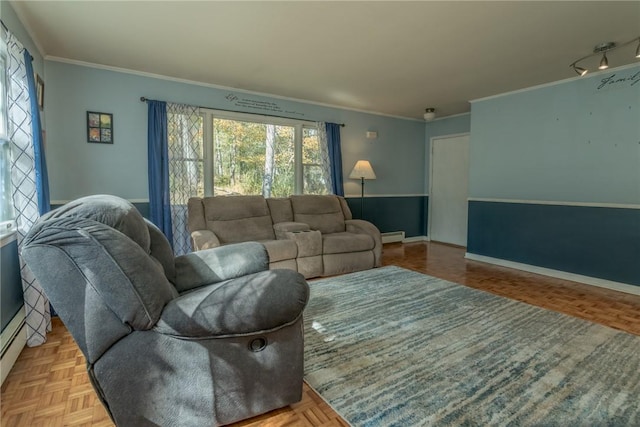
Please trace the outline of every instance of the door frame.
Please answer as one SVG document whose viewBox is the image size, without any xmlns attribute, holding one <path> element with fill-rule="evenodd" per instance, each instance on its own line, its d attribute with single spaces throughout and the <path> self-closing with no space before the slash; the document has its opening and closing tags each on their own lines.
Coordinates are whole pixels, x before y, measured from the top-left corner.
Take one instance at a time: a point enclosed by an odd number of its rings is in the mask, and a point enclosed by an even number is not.
<svg viewBox="0 0 640 427">
<path fill-rule="evenodd" d="M 434 147 L 433 140 L 456 138 L 465 136 L 469 137 L 469 150 L 471 142 L 470 137 L 470 132 L 462 132 L 464 133 L 459 133 L 442 135 L 431 137 L 429 141 L 429 190 L 428 195 L 429 199 L 428 204 L 428 216 L 427 237 L 427 241 L 431 241 L 432 215 L 432 208 L 433 204 L 431 200 L 433 192 L 433 145 Z M 467 201 L 469 198 L 467 193 L 467 195 Z M 467 232 L 467 238 L 468 236 L 468 230 Z"/>
</svg>

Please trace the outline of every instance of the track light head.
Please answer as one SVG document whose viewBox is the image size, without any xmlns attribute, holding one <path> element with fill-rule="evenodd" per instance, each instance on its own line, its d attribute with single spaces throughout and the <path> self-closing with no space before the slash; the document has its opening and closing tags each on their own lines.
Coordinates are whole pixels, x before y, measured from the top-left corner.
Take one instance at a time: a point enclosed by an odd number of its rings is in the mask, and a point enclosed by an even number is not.
<svg viewBox="0 0 640 427">
<path fill-rule="evenodd" d="M 603 55 L 598 67 L 598 69 L 603 70 L 608 68 L 609 67 L 607 58 L 606 53 L 603 53 Z"/>
<path fill-rule="evenodd" d="M 583 76 L 587 74 L 588 72 L 588 70 L 584 68 L 577 66 L 574 64 L 572 64 L 572 66 L 574 70 L 578 75 Z"/>
</svg>

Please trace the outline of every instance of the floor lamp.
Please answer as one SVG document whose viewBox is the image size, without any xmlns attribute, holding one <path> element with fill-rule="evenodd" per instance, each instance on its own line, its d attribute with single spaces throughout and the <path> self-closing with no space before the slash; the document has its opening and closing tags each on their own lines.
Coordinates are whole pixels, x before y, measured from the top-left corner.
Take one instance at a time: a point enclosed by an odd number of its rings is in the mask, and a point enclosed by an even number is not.
<svg viewBox="0 0 640 427">
<path fill-rule="evenodd" d="M 349 176 L 350 179 L 361 179 L 361 219 L 364 219 L 364 179 L 372 180 L 377 178 L 373 170 L 369 161 L 363 160 L 358 160 L 354 167 Z"/>
</svg>

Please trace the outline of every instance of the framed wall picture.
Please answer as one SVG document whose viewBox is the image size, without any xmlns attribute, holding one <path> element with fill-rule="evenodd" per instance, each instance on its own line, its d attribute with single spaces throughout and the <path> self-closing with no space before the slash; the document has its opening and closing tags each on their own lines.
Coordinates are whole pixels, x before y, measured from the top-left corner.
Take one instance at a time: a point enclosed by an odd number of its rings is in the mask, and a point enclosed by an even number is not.
<svg viewBox="0 0 640 427">
<path fill-rule="evenodd" d="M 43 110 L 44 104 L 44 82 L 41 77 L 37 74 L 36 75 L 36 89 L 37 99 L 38 105 L 40 110 Z"/>
<path fill-rule="evenodd" d="M 90 143 L 102 143 L 113 144 L 113 114 L 98 112 L 93 112 L 87 111 L 87 141 Z"/>
</svg>

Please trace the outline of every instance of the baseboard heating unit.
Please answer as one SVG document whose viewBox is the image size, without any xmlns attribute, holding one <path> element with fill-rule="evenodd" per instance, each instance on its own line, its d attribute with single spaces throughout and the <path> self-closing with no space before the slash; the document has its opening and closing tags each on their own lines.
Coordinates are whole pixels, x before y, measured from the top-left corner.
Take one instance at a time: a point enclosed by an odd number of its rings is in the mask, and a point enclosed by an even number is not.
<svg viewBox="0 0 640 427">
<path fill-rule="evenodd" d="M 0 384 L 4 382 L 20 353 L 26 344 L 25 318 L 24 309 L 20 310 L 9 323 L 2 332 L 0 338 L 1 353 L 0 360 Z"/>
<path fill-rule="evenodd" d="M 403 242 L 405 238 L 405 232 L 403 231 L 395 231 L 393 232 L 389 232 L 381 233 L 381 237 L 383 245 L 385 243 Z"/>
</svg>

